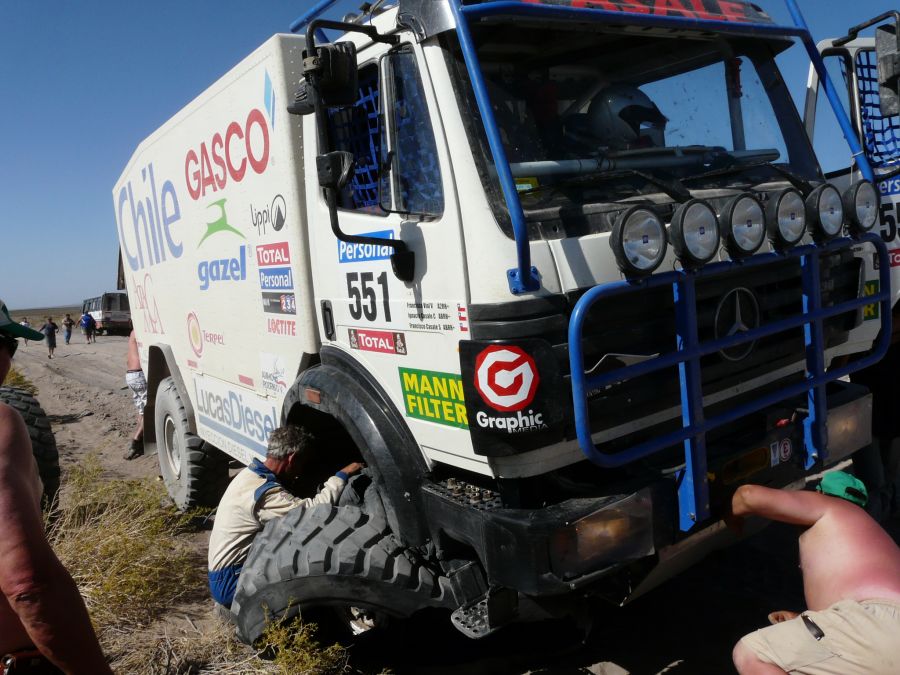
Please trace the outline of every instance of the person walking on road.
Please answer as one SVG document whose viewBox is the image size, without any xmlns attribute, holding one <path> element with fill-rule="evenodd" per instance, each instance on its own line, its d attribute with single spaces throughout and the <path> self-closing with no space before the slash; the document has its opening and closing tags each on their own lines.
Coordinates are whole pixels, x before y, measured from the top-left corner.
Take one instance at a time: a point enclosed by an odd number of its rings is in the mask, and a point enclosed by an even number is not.
<svg viewBox="0 0 900 675">
<path fill-rule="evenodd" d="M 48 316 L 46 321 L 39 330 L 46 338 L 48 350 L 48 358 L 52 359 L 56 346 L 56 334 L 58 333 L 59 329 L 58 325 L 54 323 L 52 317 Z"/>
<path fill-rule="evenodd" d="M 864 509 L 867 499 L 865 484 L 845 472 L 830 472 L 824 476 L 816 492 L 777 490 L 755 485 L 743 485 L 733 494 L 730 525 L 739 531 L 743 517 L 755 515 L 804 527 L 799 539 L 800 558 L 807 610 L 799 614 L 787 611 L 772 612 L 769 618 L 772 625 L 745 636 L 736 645 L 733 652 L 734 663 L 740 675 L 772 675 L 790 672 L 811 675 L 895 675 L 900 672 L 900 549 L 893 540 Z"/>
<path fill-rule="evenodd" d="M 94 328 L 96 325 L 94 318 L 85 310 L 79 321 L 86 343 L 89 344 L 93 341 Z"/>
<path fill-rule="evenodd" d="M 303 499 L 294 496 L 281 485 L 297 478 L 314 451 L 314 439 L 311 434 L 296 426 L 283 426 L 272 431 L 269 438 L 266 458 L 263 463 L 256 459 L 232 480 L 219 504 L 209 542 L 208 577 L 210 591 L 214 601 L 229 609 L 236 591 L 238 578 L 255 537 L 268 521 L 280 517 L 297 508 L 307 508 L 317 504 L 336 504 L 350 476 L 364 467 L 362 463 L 351 463 L 328 479 L 315 497 Z"/>
<path fill-rule="evenodd" d="M 75 325 L 75 321 L 71 317 L 71 315 L 67 313 L 63 321 L 64 335 L 64 340 L 66 345 L 70 344 L 73 326 Z"/>
<path fill-rule="evenodd" d="M 31 328 L 31 325 L 27 317 L 23 317 L 21 321 L 20 320 L 20 325 L 21 325 L 27 328 Z M 24 344 L 26 347 L 28 343 L 28 340 L 23 338 Z"/>
<path fill-rule="evenodd" d="M 147 400 L 147 383 L 141 365 L 138 346 L 133 328 L 130 332 L 126 360 L 126 383 L 132 392 L 133 401 L 138 413 L 138 422 L 132 437 L 131 445 L 129 450 L 123 458 L 130 461 L 144 454 L 143 442 L 144 426 L 143 413 Z"/>
<path fill-rule="evenodd" d="M 0 539 L 3 543 L 0 569 L 0 673 L 92 675 L 112 675 L 104 657 L 83 601 L 71 576 L 55 555 L 44 534 L 40 502 L 42 491 L 26 426 L 17 411 L 0 402 Z M 5 304 L 0 300 L 0 383 L 6 377 L 18 344 L 17 338 L 42 339 L 46 336 L 11 320 Z"/>
</svg>

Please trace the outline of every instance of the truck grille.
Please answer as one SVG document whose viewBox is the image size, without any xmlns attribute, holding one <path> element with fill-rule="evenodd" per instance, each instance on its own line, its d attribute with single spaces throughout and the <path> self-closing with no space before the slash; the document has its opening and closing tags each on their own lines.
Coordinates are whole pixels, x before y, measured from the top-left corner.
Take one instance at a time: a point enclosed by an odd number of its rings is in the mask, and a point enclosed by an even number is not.
<svg viewBox="0 0 900 675">
<path fill-rule="evenodd" d="M 583 335 L 585 367 L 590 376 L 674 351 L 676 343 L 675 313 L 671 287 L 661 287 L 638 294 L 598 299 L 586 316 Z M 801 268 L 798 259 L 792 258 L 748 270 L 737 268 L 728 273 L 697 281 L 698 331 L 701 342 L 725 336 L 738 318 L 751 328 L 802 314 Z M 750 349 L 739 347 L 701 359 L 703 395 L 721 401 L 749 388 L 777 388 L 804 371 L 804 332 L 798 328 L 757 341 Z M 670 368 L 591 392 L 588 398 L 593 433 L 641 421 L 671 419 L 665 412 L 678 411 L 680 405 L 678 368 Z M 566 330 L 569 312 L 581 294 L 567 298 L 566 308 L 505 319 L 488 306 L 471 308 L 473 339 L 507 339 L 539 337 L 552 341 L 561 372 L 569 378 L 568 348 Z M 861 261 L 847 249 L 821 257 L 822 305 L 829 306 L 861 296 Z M 858 311 L 831 318 L 825 324 L 826 345 L 830 348 L 845 342 L 850 330 L 862 321 Z M 735 317 L 736 295 L 744 305 L 740 317 Z"/>
</svg>

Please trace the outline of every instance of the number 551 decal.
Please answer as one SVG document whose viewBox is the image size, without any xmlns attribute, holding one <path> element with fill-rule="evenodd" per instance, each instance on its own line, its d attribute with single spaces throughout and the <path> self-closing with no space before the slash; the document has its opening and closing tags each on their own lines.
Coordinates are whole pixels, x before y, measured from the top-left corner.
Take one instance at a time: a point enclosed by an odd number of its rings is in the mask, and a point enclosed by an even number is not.
<svg viewBox="0 0 900 675">
<path fill-rule="evenodd" d="M 361 273 L 353 272 L 346 275 L 348 295 L 350 299 L 350 305 L 349 310 L 352 318 L 358 320 L 364 315 L 367 321 L 377 321 L 379 312 L 378 307 L 378 300 L 375 285 L 380 286 L 382 299 L 381 304 L 385 322 L 391 322 L 391 317 L 387 276 L 387 272 L 382 272 L 375 280 L 373 272 L 365 272 Z"/>
</svg>

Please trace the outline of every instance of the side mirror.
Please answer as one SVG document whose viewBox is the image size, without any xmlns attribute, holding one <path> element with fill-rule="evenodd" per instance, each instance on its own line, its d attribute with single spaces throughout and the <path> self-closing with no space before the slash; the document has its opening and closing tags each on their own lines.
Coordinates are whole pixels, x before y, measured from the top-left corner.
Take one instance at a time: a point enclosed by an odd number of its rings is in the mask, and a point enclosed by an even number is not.
<svg viewBox="0 0 900 675">
<path fill-rule="evenodd" d="M 344 107 L 354 105 L 358 97 L 358 74 L 356 45 L 351 42 L 341 42 L 316 47 L 313 55 L 304 54 L 303 70 L 307 80 L 312 82 L 325 107 Z"/>
<path fill-rule="evenodd" d="M 876 48 L 878 68 L 880 108 L 883 116 L 897 116 L 900 112 L 900 92 L 897 87 L 900 83 L 900 53 L 898 53 L 898 46 L 897 25 L 880 25 L 876 30 Z"/>
</svg>

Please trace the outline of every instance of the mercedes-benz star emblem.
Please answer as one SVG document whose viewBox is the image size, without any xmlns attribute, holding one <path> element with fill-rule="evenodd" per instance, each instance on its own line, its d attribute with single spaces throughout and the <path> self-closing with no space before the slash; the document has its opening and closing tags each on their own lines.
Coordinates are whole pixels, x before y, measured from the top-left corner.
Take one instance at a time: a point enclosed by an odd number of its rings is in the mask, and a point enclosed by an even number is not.
<svg viewBox="0 0 900 675">
<path fill-rule="evenodd" d="M 721 299 L 716 309 L 714 330 L 716 339 L 733 336 L 738 333 L 745 333 L 760 326 L 760 310 L 758 300 L 752 291 L 743 287 L 739 287 L 732 290 Z M 741 344 L 719 351 L 720 355 L 727 360 L 735 362 L 746 359 L 752 352 L 757 342 L 753 342 Z"/>
</svg>

